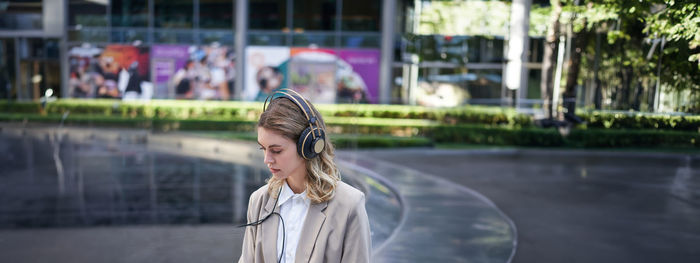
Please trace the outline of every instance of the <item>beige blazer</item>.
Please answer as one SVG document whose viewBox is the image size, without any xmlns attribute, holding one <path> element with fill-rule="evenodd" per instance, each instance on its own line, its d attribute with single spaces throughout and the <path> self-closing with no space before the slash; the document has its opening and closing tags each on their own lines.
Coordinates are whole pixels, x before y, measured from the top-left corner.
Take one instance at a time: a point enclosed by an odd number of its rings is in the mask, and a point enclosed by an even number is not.
<svg viewBox="0 0 700 263">
<path fill-rule="evenodd" d="M 295 262 L 369 262 L 371 251 L 370 229 L 367 214 L 365 208 L 365 198 L 362 192 L 341 181 L 336 188 L 335 196 L 329 201 L 310 205 L 302 230 L 295 256 Z M 242 248 L 242 252 L 239 262 L 277 262 L 277 235 L 279 220 L 278 216 L 273 216 L 259 225 L 246 227 Z M 279 213 L 279 206 L 274 209 L 275 198 L 270 198 L 267 184 L 254 192 L 251 196 L 249 201 L 247 217 L 248 222 L 253 222 L 263 218 L 274 210 Z"/>
</svg>

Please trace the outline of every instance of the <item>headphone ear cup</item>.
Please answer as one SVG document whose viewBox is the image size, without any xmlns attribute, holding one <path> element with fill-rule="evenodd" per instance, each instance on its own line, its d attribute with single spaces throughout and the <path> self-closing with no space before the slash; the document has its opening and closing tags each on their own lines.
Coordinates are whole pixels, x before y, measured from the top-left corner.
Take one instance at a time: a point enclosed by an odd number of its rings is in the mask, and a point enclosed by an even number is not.
<svg viewBox="0 0 700 263">
<path fill-rule="evenodd" d="M 312 134 L 312 127 L 307 127 L 301 134 L 298 141 L 297 148 L 299 155 L 306 159 L 311 159 L 315 157 L 325 149 L 325 133 L 322 129 L 314 128 L 315 134 Z"/>
</svg>

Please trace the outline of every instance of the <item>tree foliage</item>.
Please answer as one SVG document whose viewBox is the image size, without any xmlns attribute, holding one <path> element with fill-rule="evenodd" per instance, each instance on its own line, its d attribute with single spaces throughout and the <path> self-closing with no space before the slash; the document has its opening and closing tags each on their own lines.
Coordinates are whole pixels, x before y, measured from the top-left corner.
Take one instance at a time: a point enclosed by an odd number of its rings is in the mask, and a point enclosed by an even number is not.
<svg viewBox="0 0 700 263">
<path fill-rule="evenodd" d="M 583 84 L 595 74 L 593 64 L 596 53 L 601 52 L 598 73 L 607 105 L 609 109 L 638 110 L 650 109 L 655 91 L 656 82 L 660 79 L 661 89 L 695 94 L 700 90 L 700 12 L 697 1 L 652 0 L 646 1 L 606 0 L 563 0 L 564 10 L 559 21 L 563 29 L 570 26 L 576 34 L 584 31 L 602 35 L 604 40 L 600 50 L 595 49 L 595 37 L 588 37 L 588 43 L 583 51 L 586 58 L 581 64 L 582 73 L 579 77 L 578 84 Z M 689 105 L 680 106 L 675 110 L 694 111 L 700 110 L 700 103 L 695 96 L 691 96 Z"/>
</svg>

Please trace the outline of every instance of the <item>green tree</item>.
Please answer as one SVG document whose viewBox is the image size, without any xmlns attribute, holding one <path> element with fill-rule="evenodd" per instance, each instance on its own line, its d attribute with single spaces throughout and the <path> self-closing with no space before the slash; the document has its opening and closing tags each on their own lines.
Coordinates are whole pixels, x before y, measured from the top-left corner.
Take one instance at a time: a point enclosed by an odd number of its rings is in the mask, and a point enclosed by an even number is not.
<svg viewBox="0 0 700 263">
<path fill-rule="evenodd" d="M 570 60 L 566 62 L 567 70 L 564 92 L 565 101 L 570 101 L 575 95 L 575 87 L 592 78 L 593 86 L 596 91 L 596 108 L 651 110 L 657 80 L 660 80 L 661 86 L 677 92 L 687 92 L 695 95 L 700 89 L 700 13 L 697 2 L 665 0 L 637 1 L 613 0 L 596 0 L 586 1 L 562 0 L 563 11 L 557 15 L 557 1 L 552 1 L 552 17 L 559 16 L 558 20 L 550 22 L 547 29 L 571 27 L 573 39 Z M 700 111 L 700 101 L 694 96 L 692 103 L 678 110 L 693 111 Z M 548 60 L 546 56 L 543 65 L 543 82 L 551 82 L 545 76 L 552 69 L 545 67 Z M 555 49 L 549 43 L 550 38 L 548 34 L 546 49 Z M 569 105 L 568 109 L 573 110 L 573 106 Z M 545 96 L 543 87 L 543 100 Z M 605 98 L 606 103 L 601 102 Z"/>
</svg>

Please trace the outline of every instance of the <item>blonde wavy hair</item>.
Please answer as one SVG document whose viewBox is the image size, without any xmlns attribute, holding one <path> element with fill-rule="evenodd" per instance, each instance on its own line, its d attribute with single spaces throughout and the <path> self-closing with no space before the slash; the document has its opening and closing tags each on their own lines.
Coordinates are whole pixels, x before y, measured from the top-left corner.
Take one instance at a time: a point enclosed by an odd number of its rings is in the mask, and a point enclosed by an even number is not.
<svg viewBox="0 0 700 263">
<path fill-rule="evenodd" d="M 307 173 L 305 184 L 308 198 L 314 203 L 319 203 L 327 201 L 333 198 L 338 181 L 340 181 L 340 174 L 334 161 L 334 147 L 326 133 L 324 150 L 316 157 L 305 161 Z M 258 122 L 257 127 L 272 130 L 287 138 L 292 140 L 296 145 L 303 130 L 308 127 L 308 121 L 299 106 L 290 100 L 285 98 L 276 98 L 271 101 L 266 109 L 261 115 Z M 277 198 L 277 194 L 284 181 L 271 176 L 267 179 L 268 187 L 268 192 L 273 198 Z M 319 121 L 319 127 L 326 131 L 326 126 L 321 115 L 311 103 L 307 103 Z"/>
</svg>

